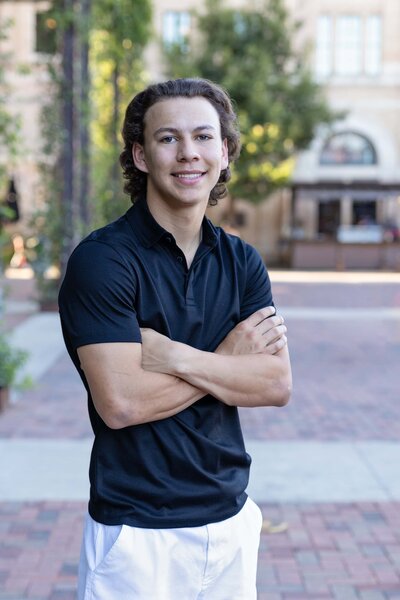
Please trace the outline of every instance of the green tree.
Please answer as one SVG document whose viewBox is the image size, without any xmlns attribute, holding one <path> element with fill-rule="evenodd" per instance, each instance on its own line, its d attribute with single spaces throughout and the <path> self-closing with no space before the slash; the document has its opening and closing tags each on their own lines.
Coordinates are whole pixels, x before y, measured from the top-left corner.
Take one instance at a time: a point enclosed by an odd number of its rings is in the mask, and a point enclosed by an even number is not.
<svg viewBox="0 0 400 600">
<path fill-rule="evenodd" d="M 198 36 L 191 44 L 177 45 L 166 49 L 169 75 L 174 77 L 187 76 L 202 76 L 219 83 L 228 90 L 237 105 L 243 145 L 240 159 L 235 166 L 230 190 L 234 196 L 258 202 L 264 199 L 272 192 L 288 183 L 294 166 L 294 158 L 297 152 L 307 147 L 313 138 L 319 125 L 331 123 L 337 116 L 327 106 L 320 88 L 314 81 L 311 73 L 306 49 L 295 50 L 293 43 L 300 24 L 292 22 L 285 8 L 283 0 L 265 0 L 262 8 L 237 10 L 225 7 L 221 0 L 208 0 L 206 14 L 196 15 Z"/>
<path fill-rule="evenodd" d="M 41 176 L 42 209 L 35 214 L 31 224 L 34 235 L 27 243 L 28 257 L 34 269 L 41 303 L 55 302 L 58 291 L 57 271 L 63 273 L 69 256 L 87 223 L 82 217 L 80 188 L 89 180 L 84 170 L 82 140 L 87 141 L 81 132 L 89 127 L 82 115 L 86 100 L 82 93 L 83 89 L 88 98 L 82 66 L 83 62 L 82 51 L 87 39 L 86 31 L 90 16 L 82 10 L 83 0 L 53 0 L 48 10 L 38 17 L 37 50 L 42 52 L 42 60 L 46 60 L 49 76 L 41 114 L 42 151 L 39 161 Z M 53 269 L 53 277 L 48 276 Z"/>
<path fill-rule="evenodd" d="M 150 0 L 99 0 L 93 4 L 93 25 L 91 37 L 91 57 L 93 112 L 92 124 L 93 146 L 93 190 L 95 201 L 95 216 L 97 223 L 101 224 L 117 217 L 129 206 L 129 200 L 121 191 L 121 170 L 119 165 L 118 156 L 121 145 L 120 131 L 122 125 L 123 111 L 131 97 L 143 87 L 145 77 L 142 59 L 143 50 L 150 36 L 151 10 Z"/>
<path fill-rule="evenodd" d="M 94 224 L 99 225 L 121 212 L 122 180 L 118 163 L 120 144 L 118 137 L 121 124 L 121 108 L 141 80 L 143 71 L 141 53 L 150 33 L 150 0 L 53 0 L 51 7 L 41 18 L 42 25 L 49 28 L 55 40 L 47 39 L 46 47 L 50 80 L 47 99 L 42 110 L 42 129 L 43 137 L 42 172 L 43 210 L 37 214 L 32 224 L 35 235 L 32 239 L 30 255 L 43 295 L 55 296 L 58 281 L 52 284 L 46 277 L 49 266 L 54 265 L 63 273 L 69 256 L 76 243 Z"/>
</svg>

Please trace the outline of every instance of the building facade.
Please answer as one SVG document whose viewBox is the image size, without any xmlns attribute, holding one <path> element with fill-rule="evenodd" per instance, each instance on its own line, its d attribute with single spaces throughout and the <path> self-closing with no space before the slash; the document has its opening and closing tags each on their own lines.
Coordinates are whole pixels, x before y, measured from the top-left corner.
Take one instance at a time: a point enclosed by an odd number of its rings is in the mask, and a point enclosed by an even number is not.
<svg viewBox="0 0 400 600">
<path fill-rule="evenodd" d="M 293 184 L 292 232 L 297 239 L 293 244 L 292 265 L 297 266 L 400 268 L 400 255 L 396 246 L 400 222 L 400 39 L 397 32 L 400 21 L 400 4 L 394 0 L 355 0 L 350 4 L 342 0 L 324 0 L 304 3 L 308 8 L 299 9 L 305 25 L 302 35 L 314 40 L 314 62 L 315 76 L 324 87 L 331 106 L 345 114 L 330 131 L 321 131 L 307 152 L 302 153 L 297 162 Z"/>
<path fill-rule="evenodd" d="M 346 0 L 285 0 L 291 16 L 302 23 L 296 43 L 311 45 L 311 65 L 316 78 L 323 87 L 330 106 L 344 116 L 330 129 L 322 128 L 308 150 L 299 155 L 294 174 L 290 197 L 286 191 L 272 197 L 257 209 L 243 202 L 239 203 L 239 228 L 245 237 L 257 245 L 264 255 L 273 262 L 283 260 L 295 267 L 313 267 L 344 268 L 349 267 L 400 268 L 400 252 L 397 246 L 400 224 L 400 38 L 397 33 L 400 22 L 400 3 L 396 0 L 353 0 L 350 6 Z M 165 43 L 185 41 L 195 23 L 190 11 L 202 9 L 198 2 L 186 0 L 184 8 L 179 0 L 158 0 L 155 10 L 154 21 L 158 36 Z M 154 43 L 148 50 L 148 62 L 155 79 L 163 76 L 161 46 Z M 237 1 L 233 4 L 239 7 L 245 4 Z"/>
<path fill-rule="evenodd" d="M 345 0 L 285 0 L 291 16 L 303 23 L 295 44 L 311 46 L 311 66 L 331 106 L 344 115 L 329 130 L 322 128 L 308 150 L 298 157 L 291 189 L 280 192 L 258 207 L 244 201 L 236 202 L 236 224 L 242 236 L 256 245 L 271 264 L 283 260 L 295 267 L 330 268 L 400 268 L 399 234 L 400 220 L 400 38 L 397 33 L 400 23 L 400 2 L 396 0 L 353 0 L 351 5 Z M 40 141 L 39 112 L 47 82 L 41 59 L 40 16 L 47 8 L 46 2 L 18 1 L 0 2 L 0 19 L 11 16 L 15 22 L 8 42 L 13 52 L 13 63 L 28 64 L 31 68 L 28 75 L 18 75 L 15 68 L 8 81 L 14 90 L 11 107 L 23 116 L 24 158 L 18 162 L 15 175 L 24 214 L 29 214 L 40 200 L 36 192 L 38 179 L 36 164 Z M 194 35 L 195 21 L 191 11 L 202 9 L 202 3 L 197 0 L 154 0 L 154 39 L 145 52 L 150 79 L 154 82 L 165 77 L 162 46 L 172 42 L 185 43 L 187 36 Z M 216 222 L 222 221 L 228 212 L 227 201 L 209 211 Z M 243 0 L 228 0 L 231 6 L 250 6 Z"/>
<path fill-rule="evenodd" d="M 0 51 L 3 56 L 7 56 L 7 69 L 5 73 L 6 86 L 9 91 L 9 99 L 7 110 L 11 113 L 19 116 L 21 124 L 19 139 L 19 155 L 11 162 L 4 153 L 4 149 L 0 149 L 0 160 L 6 164 L 9 178 L 14 180 L 20 203 L 21 223 L 14 227 L 26 230 L 31 216 L 36 209 L 40 208 L 40 185 L 39 164 L 43 159 L 43 145 L 40 122 L 42 109 L 48 92 L 49 80 L 44 60 L 44 54 L 40 45 L 40 15 L 48 9 L 48 2 L 14 1 L 1 0 L 0 5 L 0 21 L 5 27 L 5 38 L 0 40 Z M 1 189 L 0 193 L 4 196 L 6 189 Z"/>
</svg>

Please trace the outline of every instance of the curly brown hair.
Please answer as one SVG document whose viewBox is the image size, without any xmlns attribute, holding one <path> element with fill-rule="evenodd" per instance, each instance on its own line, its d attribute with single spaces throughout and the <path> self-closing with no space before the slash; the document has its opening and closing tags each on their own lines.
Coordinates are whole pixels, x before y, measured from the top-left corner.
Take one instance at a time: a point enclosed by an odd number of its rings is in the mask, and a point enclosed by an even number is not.
<svg viewBox="0 0 400 600">
<path fill-rule="evenodd" d="M 219 86 L 209 80 L 197 78 L 186 78 L 173 80 L 151 85 L 134 97 L 127 107 L 122 130 L 124 148 L 120 155 L 120 161 L 123 171 L 123 177 L 127 180 L 124 186 L 124 191 L 131 196 L 132 203 L 146 192 L 147 182 L 147 174 L 141 171 L 135 166 L 132 155 L 133 143 L 144 144 L 144 121 L 147 110 L 157 102 L 167 98 L 180 97 L 202 97 L 208 100 L 216 110 L 219 116 L 222 138 L 227 140 L 229 166 L 221 172 L 218 182 L 210 193 L 209 204 L 214 205 L 227 194 L 226 184 L 231 177 L 229 164 L 237 159 L 240 153 L 240 135 L 236 115 L 229 95 Z"/>
</svg>

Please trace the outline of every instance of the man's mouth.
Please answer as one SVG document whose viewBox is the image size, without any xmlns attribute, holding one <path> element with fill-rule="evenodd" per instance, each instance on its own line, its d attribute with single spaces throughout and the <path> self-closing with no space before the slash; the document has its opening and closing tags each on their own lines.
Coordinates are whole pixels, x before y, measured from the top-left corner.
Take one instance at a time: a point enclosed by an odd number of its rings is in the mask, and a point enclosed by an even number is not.
<svg viewBox="0 0 400 600">
<path fill-rule="evenodd" d="M 206 173 L 203 172 L 197 172 L 193 173 L 173 173 L 173 176 L 179 179 L 186 180 L 193 180 L 197 179 L 201 177 Z"/>
</svg>

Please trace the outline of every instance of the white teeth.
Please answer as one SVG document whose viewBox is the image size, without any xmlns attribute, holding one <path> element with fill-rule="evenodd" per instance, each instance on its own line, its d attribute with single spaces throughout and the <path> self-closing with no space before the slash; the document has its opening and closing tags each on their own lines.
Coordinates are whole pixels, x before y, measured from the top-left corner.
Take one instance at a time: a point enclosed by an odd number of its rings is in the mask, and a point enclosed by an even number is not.
<svg viewBox="0 0 400 600">
<path fill-rule="evenodd" d="M 176 174 L 175 176 L 179 178 L 194 179 L 198 178 L 202 175 L 199 173 L 195 173 L 197 174 Z"/>
</svg>

